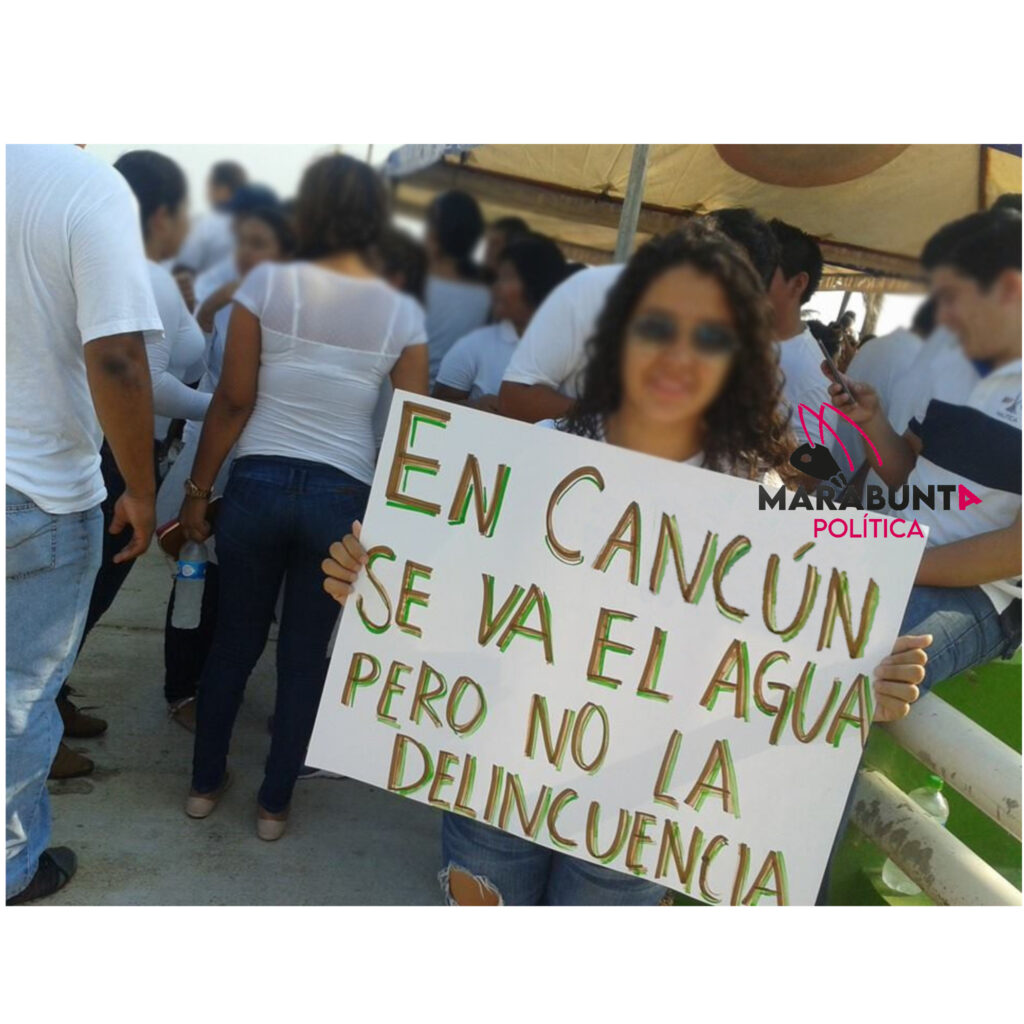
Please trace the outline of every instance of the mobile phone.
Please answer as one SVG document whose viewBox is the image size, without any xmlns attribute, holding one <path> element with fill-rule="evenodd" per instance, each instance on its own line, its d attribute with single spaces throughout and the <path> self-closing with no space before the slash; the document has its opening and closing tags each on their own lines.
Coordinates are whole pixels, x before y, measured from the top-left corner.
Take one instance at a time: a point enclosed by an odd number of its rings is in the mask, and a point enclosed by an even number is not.
<svg viewBox="0 0 1024 1024">
<path fill-rule="evenodd" d="M 840 385 L 843 391 L 852 402 L 856 404 L 856 399 L 845 383 L 842 375 L 824 343 L 821 339 L 815 338 L 823 356 L 828 365 L 833 376 L 833 380 Z"/>
</svg>

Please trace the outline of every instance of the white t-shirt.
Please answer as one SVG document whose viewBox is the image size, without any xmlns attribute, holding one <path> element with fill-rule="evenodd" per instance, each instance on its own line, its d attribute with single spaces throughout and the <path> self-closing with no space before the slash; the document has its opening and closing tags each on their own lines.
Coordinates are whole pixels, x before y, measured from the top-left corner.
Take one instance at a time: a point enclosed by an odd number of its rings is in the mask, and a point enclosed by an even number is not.
<svg viewBox="0 0 1024 1024">
<path fill-rule="evenodd" d="M 958 500 L 949 510 L 925 508 L 898 514 L 913 517 L 930 528 L 928 547 L 943 545 L 1011 526 L 1021 511 L 1021 363 L 1019 359 L 980 377 L 963 403 L 933 398 L 928 402 L 922 418 L 912 417 L 908 427 L 922 440 L 922 450 L 907 481 L 908 489 L 945 485 L 965 486 L 982 501 L 960 510 Z M 1020 577 L 981 585 L 999 613 L 1021 593 Z"/>
<path fill-rule="evenodd" d="M 125 179 L 110 166 L 71 145 L 10 145 L 6 147 L 7 321 L 6 326 L 7 484 L 24 493 L 48 513 L 63 514 L 84 511 L 102 502 L 106 492 L 101 478 L 99 450 L 102 439 L 87 380 L 82 346 L 96 339 L 119 334 L 162 329 L 143 252 L 137 203 Z"/>
<path fill-rule="evenodd" d="M 366 483 L 371 483 L 377 454 L 372 419 L 382 382 L 406 347 L 426 343 L 425 319 L 417 302 L 378 279 L 349 277 L 307 262 L 285 264 L 263 263 L 248 274 L 233 299 L 260 319 L 262 330 L 259 381 L 255 407 L 238 442 L 237 456 L 274 455 L 318 462 L 333 466 Z"/>
<path fill-rule="evenodd" d="M 904 433 L 911 418 L 923 419 L 929 403 L 933 398 L 957 404 L 964 404 L 981 378 L 978 369 L 965 355 L 955 334 L 943 327 L 938 327 L 922 345 L 916 357 L 901 377 L 894 382 L 886 412 L 889 421 L 899 433 Z M 887 494 L 887 486 L 873 467 L 866 476 L 865 486 L 879 486 Z M 890 514 L 901 515 L 901 511 L 889 509 Z"/>
<path fill-rule="evenodd" d="M 508 320 L 480 328 L 457 341 L 443 358 L 437 377 L 437 383 L 468 393 L 471 401 L 485 394 L 496 395 L 500 388 L 502 377 L 519 341 L 519 337 L 513 325 Z"/>
<path fill-rule="evenodd" d="M 510 382 L 529 385 L 542 384 L 572 399 L 579 397 L 583 382 L 582 373 L 587 361 L 586 343 L 593 333 L 608 293 L 624 269 L 623 264 L 587 268 L 572 275 L 551 292 L 535 313 L 505 371 L 503 379 Z"/>
<path fill-rule="evenodd" d="M 429 276 L 425 288 L 426 316 L 426 328 L 429 341 L 429 373 L 430 385 L 434 384 L 442 359 L 456 341 L 486 323 L 491 307 L 491 291 L 484 285 Z"/>
<path fill-rule="evenodd" d="M 230 214 L 217 210 L 213 210 L 194 218 L 189 233 L 177 256 L 173 261 L 174 265 L 189 267 L 197 276 L 233 254 L 235 243 L 232 226 L 232 218 Z"/>
<path fill-rule="evenodd" d="M 783 375 L 783 401 L 790 407 L 790 427 L 796 432 L 800 442 L 804 440 L 798 410 L 799 404 L 804 404 L 817 413 L 823 403 L 832 401 L 828 391 L 829 382 L 821 370 L 821 364 L 824 358 L 818 343 L 808 328 L 797 336 L 778 342 L 779 360 L 780 369 Z M 820 438 L 816 421 L 805 415 L 805 421 L 813 442 L 818 443 Z M 839 417 L 827 410 L 824 419 L 834 428 Z M 831 435 L 825 431 L 826 445 L 831 439 Z"/>
<path fill-rule="evenodd" d="M 187 307 L 174 278 L 162 267 L 151 260 L 148 265 L 152 287 L 163 327 L 163 331 L 147 332 L 145 338 L 153 389 L 156 440 L 163 440 L 173 419 L 202 420 L 210 401 L 210 395 L 187 386 L 186 381 L 193 382 L 201 378 L 205 369 L 203 361 L 206 344 L 203 334 Z"/>
</svg>

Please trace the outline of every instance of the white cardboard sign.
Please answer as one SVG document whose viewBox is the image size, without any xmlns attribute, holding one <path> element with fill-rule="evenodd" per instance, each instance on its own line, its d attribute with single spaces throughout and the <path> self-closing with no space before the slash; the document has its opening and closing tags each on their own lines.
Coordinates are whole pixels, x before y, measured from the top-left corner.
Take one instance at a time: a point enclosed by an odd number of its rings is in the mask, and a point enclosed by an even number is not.
<svg viewBox="0 0 1024 1024">
<path fill-rule="evenodd" d="M 871 669 L 891 649 L 923 548 L 923 538 L 813 536 L 813 520 L 838 513 L 758 508 L 758 484 L 402 392 L 394 398 L 361 537 L 372 557 L 343 615 L 307 761 L 510 832 L 560 851 L 659 882 L 710 904 L 813 903 L 872 717 Z"/>
</svg>

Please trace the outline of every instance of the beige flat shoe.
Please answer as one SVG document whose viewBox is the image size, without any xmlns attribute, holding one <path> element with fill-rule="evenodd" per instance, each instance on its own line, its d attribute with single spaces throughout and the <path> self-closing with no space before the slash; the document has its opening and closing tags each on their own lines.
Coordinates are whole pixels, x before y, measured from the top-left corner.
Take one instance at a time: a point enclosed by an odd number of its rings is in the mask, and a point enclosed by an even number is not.
<svg viewBox="0 0 1024 1024">
<path fill-rule="evenodd" d="M 225 773 L 225 778 L 218 789 L 209 794 L 199 794 L 193 790 L 189 793 L 186 804 L 185 812 L 190 818 L 199 819 L 207 817 L 215 808 L 220 799 L 228 788 L 231 781 L 231 773 Z"/>
<path fill-rule="evenodd" d="M 273 815 L 258 805 L 257 814 L 257 834 L 260 839 L 266 841 L 275 841 L 282 837 L 286 829 L 288 814 L 287 810 L 281 814 Z"/>
</svg>

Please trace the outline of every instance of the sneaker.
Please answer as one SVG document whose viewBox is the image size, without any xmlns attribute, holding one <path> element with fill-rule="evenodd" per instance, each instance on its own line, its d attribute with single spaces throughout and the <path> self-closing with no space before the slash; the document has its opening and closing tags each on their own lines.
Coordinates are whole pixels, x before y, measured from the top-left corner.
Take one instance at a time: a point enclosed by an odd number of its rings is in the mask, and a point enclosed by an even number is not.
<svg viewBox="0 0 1024 1024">
<path fill-rule="evenodd" d="M 196 732 L 196 697 L 190 697 L 169 706 L 169 714 L 172 720 L 176 722 L 192 734 Z"/>
<path fill-rule="evenodd" d="M 36 872 L 27 887 L 20 892 L 6 900 L 6 905 L 17 905 L 50 896 L 64 887 L 75 873 L 77 868 L 77 857 L 71 849 L 64 847 L 48 848 L 40 857 Z"/>
<path fill-rule="evenodd" d="M 58 697 L 56 702 L 64 727 L 64 736 L 70 738 L 85 739 L 98 737 L 107 731 L 108 723 L 103 719 L 85 714 L 67 698 Z"/>
<path fill-rule="evenodd" d="M 348 778 L 344 776 L 327 770 L 308 765 L 303 765 L 299 772 L 297 777 L 299 781 L 317 778 L 322 778 L 338 780 Z"/>
<path fill-rule="evenodd" d="M 61 780 L 75 778 L 87 775 L 93 772 L 95 765 L 91 759 L 71 749 L 65 743 L 61 742 L 47 777 L 51 780 Z"/>
</svg>

